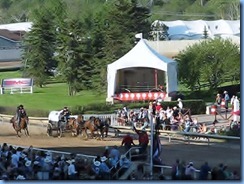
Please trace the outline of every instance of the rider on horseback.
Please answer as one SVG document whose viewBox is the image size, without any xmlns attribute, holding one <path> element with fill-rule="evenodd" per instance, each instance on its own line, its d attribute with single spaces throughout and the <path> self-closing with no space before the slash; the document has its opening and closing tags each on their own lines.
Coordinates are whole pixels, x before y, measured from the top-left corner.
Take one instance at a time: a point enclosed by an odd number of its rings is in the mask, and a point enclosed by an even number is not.
<svg viewBox="0 0 244 184">
<path fill-rule="evenodd" d="M 18 124 L 18 127 L 20 127 L 21 118 L 27 117 L 27 115 L 26 110 L 25 110 L 23 105 L 19 105 L 17 108 L 16 113 L 16 120 Z"/>
<path fill-rule="evenodd" d="M 64 107 L 64 108 L 61 112 L 61 118 L 63 119 L 67 126 L 68 123 L 68 119 L 70 118 L 71 113 L 68 108 L 69 107 Z"/>
</svg>

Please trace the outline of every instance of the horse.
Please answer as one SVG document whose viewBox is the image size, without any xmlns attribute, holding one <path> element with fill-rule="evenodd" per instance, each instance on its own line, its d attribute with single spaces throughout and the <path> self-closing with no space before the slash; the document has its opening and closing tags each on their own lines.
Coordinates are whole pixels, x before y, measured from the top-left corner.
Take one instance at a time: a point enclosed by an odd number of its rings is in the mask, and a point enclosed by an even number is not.
<svg viewBox="0 0 244 184">
<path fill-rule="evenodd" d="M 94 132 L 97 131 L 97 133 L 100 129 L 101 138 L 103 134 L 103 128 L 102 123 L 100 119 L 93 116 L 88 119 L 90 120 L 85 121 L 83 125 L 82 129 L 84 129 L 85 134 L 86 138 L 88 138 L 87 129 L 89 129 L 91 133 L 91 138 L 94 138 Z"/>
<path fill-rule="evenodd" d="M 76 118 L 73 117 L 68 120 L 68 129 L 70 129 L 72 133 L 73 136 L 78 136 L 80 134 L 80 130 L 82 129 L 84 121 L 84 119 L 82 115 L 78 115 L 78 117 Z"/>
<path fill-rule="evenodd" d="M 102 121 L 100 126 L 102 126 L 102 133 L 101 134 L 102 138 L 109 136 L 108 135 L 109 127 L 111 124 L 111 118 L 107 118 L 103 121 Z M 104 134 L 105 132 L 105 136 Z"/>
<path fill-rule="evenodd" d="M 21 117 L 20 124 L 20 126 L 18 126 L 18 122 L 17 122 L 15 117 L 13 117 L 10 119 L 10 123 L 12 123 L 12 125 L 16 132 L 18 137 L 20 137 L 19 132 L 21 133 L 21 129 L 23 129 L 25 131 L 25 135 L 29 137 L 28 124 L 28 117 Z"/>
</svg>

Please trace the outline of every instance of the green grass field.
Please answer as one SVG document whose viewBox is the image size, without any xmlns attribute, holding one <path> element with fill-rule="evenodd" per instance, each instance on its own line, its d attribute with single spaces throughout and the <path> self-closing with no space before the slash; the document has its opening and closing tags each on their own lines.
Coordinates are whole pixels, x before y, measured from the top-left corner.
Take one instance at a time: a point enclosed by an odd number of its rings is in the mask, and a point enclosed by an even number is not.
<svg viewBox="0 0 244 184">
<path fill-rule="evenodd" d="M 98 102 L 105 102 L 105 98 L 106 100 L 105 94 L 101 95 L 91 91 L 83 91 L 75 96 L 68 96 L 68 89 L 67 84 L 63 83 L 56 83 L 54 84 L 48 84 L 42 88 L 34 86 L 33 90 L 33 94 L 28 93 L 20 94 L 21 93 L 10 94 L 9 92 L 0 96 L 0 102 L 1 106 L 10 107 L 14 107 L 20 104 L 24 105 L 26 109 L 46 110 L 48 111 L 62 109 L 64 106 L 73 107 L 77 105 L 84 105 L 93 103 Z M 13 72 L 0 72 L 0 79 L 9 78 L 16 78 L 21 77 L 21 72 L 17 71 Z"/>
</svg>

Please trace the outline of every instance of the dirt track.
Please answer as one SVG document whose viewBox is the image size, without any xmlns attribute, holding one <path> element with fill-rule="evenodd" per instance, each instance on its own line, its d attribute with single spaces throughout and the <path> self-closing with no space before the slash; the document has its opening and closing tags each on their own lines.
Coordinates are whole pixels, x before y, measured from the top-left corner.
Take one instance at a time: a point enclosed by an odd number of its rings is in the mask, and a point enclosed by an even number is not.
<svg viewBox="0 0 244 184">
<path fill-rule="evenodd" d="M 161 141 L 163 150 L 161 155 L 163 162 L 167 165 L 172 165 L 178 157 L 181 160 L 189 161 L 193 161 L 197 169 L 204 161 L 208 161 L 210 166 L 216 166 L 220 163 L 226 164 L 229 168 L 234 169 L 240 171 L 241 167 L 241 160 L 240 141 L 236 142 L 219 142 L 211 142 L 210 146 L 207 146 L 207 142 L 203 140 L 196 142 L 192 142 L 189 145 L 182 140 L 174 139 L 169 143 L 167 138 L 161 138 Z M 71 137 L 71 135 L 66 133 L 64 137 L 60 138 L 54 137 L 48 137 L 46 134 L 46 128 L 41 126 L 30 126 L 29 129 L 31 137 L 26 137 L 23 133 L 20 139 L 17 137 L 10 123 L 0 123 L 1 134 L 0 132 L 0 143 L 5 143 L 22 146 L 27 146 L 27 147 L 31 145 L 38 148 L 45 148 L 57 150 L 62 151 L 78 153 L 95 155 L 102 154 L 104 150 L 105 146 L 111 146 L 116 145 L 120 146 L 122 138 L 112 138 L 111 136 L 107 138 L 103 141 L 95 140 L 84 140 L 80 137 Z M 135 134 L 135 143 L 138 144 L 137 136 Z M 121 152 L 124 149 L 120 148 Z"/>
</svg>

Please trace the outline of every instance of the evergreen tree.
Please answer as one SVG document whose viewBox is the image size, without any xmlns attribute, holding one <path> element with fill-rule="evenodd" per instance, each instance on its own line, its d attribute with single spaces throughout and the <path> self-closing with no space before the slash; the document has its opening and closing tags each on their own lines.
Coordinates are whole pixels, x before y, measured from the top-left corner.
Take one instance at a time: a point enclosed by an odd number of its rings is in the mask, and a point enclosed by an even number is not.
<svg viewBox="0 0 244 184">
<path fill-rule="evenodd" d="M 35 19 L 34 19 L 31 31 L 26 34 L 23 45 L 24 45 L 23 61 L 25 66 L 24 68 L 24 72 L 26 76 L 33 78 L 35 83 L 41 87 L 43 86 L 50 75 L 52 70 L 56 67 L 57 63 L 53 59 L 54 48 L 55 38 L 55 32 L 53 18 L 52 13 L 44 7 L 41 9 L 34 11 L 34 15 Z"/>
<path fill-rule="evenodd" d="M 70 96 L 74 95 L 78 92 L 85 89 L 89 88 L 91 86 L 91 82 L 90 78 L 92 73 L 90 61 L 91 57 L 91 42 L 89 38 L 83 36 L 82 24 L 80 20 L 76 19 L 71 19 L 73 20 L 68 20 L 64 21 L 64 24 L 60 26 L 58 35 L 57 46 L 57 55 L 56 57 L 59 62 L 58 69 L 61 75 L 67 83 L 69 88 L 68 92 Z"/>
</svg>

